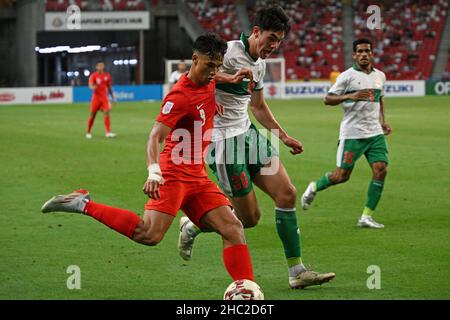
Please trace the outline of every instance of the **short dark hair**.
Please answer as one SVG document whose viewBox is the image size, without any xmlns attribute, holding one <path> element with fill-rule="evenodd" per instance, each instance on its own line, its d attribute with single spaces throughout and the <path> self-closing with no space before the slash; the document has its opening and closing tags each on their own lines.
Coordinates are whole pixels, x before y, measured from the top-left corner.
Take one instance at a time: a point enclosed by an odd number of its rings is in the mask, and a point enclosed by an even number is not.
<svg viewBox="0 0 450 320">
<path fill-rule="evenodd" d="M 105 64 L 103 60 L 97 60 L 95 64 L 95 65 L 99 65 L 97 64 L 101 63 Z"/>
<path fill-rule="evenodd" d="M 286 36 L 288 34 L 291 28 L 291 24 L 289 18 L 285 12 L 279 5 L 273 5 L 266 8 L 263 8 L 257 11 L 256 15 L 253 22 L 253 26 L 257 26 L 263 30 L 273 31 L 276 32 L 280 31 L 284 31 Z"/>
<path fill-rule="evenodd" d="M 353 42 L 353 52 L 356 52 L 357 46 L 357 45 L 362 44 L 369 44 L 370 46 L 371 51 L 373 48 L 372 42 L 369 39 L 365 38 L 361 38 L 356 40 Z"/>
<path fill-rule="evenodd" d="M 219 55 L 223 57 L 225 55 L 227 48 L 227 43 L 218 35 L 216 33 L 208 32 L 198 37 L 195 41 L 192 48 L 194 52 L 196 52 L 207 55 L 211 58 L 215 58 Z"/>
</svg>

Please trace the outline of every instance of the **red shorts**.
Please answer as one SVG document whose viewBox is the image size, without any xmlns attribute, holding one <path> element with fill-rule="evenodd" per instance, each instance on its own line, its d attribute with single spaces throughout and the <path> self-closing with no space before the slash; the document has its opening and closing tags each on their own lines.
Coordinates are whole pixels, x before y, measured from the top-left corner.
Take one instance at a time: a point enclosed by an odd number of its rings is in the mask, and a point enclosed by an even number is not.
<svg viewBox="0 0 450 320">
<path fill-rule="evenodd" d="M 150 199 L 145 206 L 145 210 L 155 210 L 161 212 L 166 213 L 175 217 L 180 209 L 184 212 L 189 219 L 200 228 L 205 227 L 200 221 L 205 214 L 212 210 L 222 206 L 231 206 L 230 201 L 210 179 L 206 178 L 198 182 L 186 182 L 172 179 L 165 182 L 159 189 L 160 199 L 156 200 Z"/>
<path fill-rule="evenodd" d="M 107 111 L 111 110 L 111 105 L 108 99 L 109 98 L 100 98 L 94 97 L 91 102 L 91 112 L 96 112 L 99 110 L 103 111 Z"/>
</svg>

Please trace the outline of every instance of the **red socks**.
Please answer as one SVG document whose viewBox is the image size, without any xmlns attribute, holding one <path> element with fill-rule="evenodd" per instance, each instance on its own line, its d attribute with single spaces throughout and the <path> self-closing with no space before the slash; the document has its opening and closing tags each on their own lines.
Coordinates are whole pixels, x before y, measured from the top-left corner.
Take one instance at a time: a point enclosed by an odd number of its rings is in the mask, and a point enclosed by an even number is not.
<svg viewBox="0 0 450 320">
<path fill-rule="evenodd" d="M 128 210 L 121 209 L 112 207 L 90 201 L 88 201 L 83 212 L 116 231 L 130 238 L 133 236 L 135 230 L 137 225 L 141 220 L 141 218 L 132 212 Z"/>
<path fill-rule="evenodd" d="M 110 116 L 104 116 L 104 124 L 106 133 L 110 133 L 111 131 Z M 94 123 L 95 117 L 90 116 L 88 120 L 88 128 L 87 132 L 90 133 L 93 125 Z"/>
<path fill-rule="evenodd" d="M 110 125 L 110 117 L 108 116 L 104 116 L 104 122 L 106 133 L 110 133 L 111 132 Z"/>
<path fill-rule="evenodd" d="M 223 258 L 224 264 L 228 272 L 234 281 L 242 279 L 246 279 L 254 281 L 254 277 L 252 265 L 248 248 L 246 244 L 240 244 L 238 245 L 233 245 L 224 249 L 223 250 Z"/>
<path fill-rule="evenodd" d="M 117 208 L 89 201 L 84 208 L 84 212 L 95 219 L 114 230 L 132 239 L 132 237 L 139 222 L 142 221 L 140 217 L 131 211 Z M 233 279 L 234 280 L 246 279 L 254 281 L 254 277 L 252 265 L 248 248 L 246 244 L 238 244 L 223 249 L 223 258 L 224 264 L 228 272 Z"/>
<path fill-rule="evenodd" d="M 88 128 L 87 132 L 90 133 L 94 122 L 95 117 L 91 116 L 90 116 L 88 120 Z"/>
<path fill-rule="evenodd" d="M 140 217 L 128 210 L 121 209 L 89 201 L 84 208 L 85 213 L 114 230 L 132 239 L 132 237 L 139 222 L 142 221 Z M 254 277 L 252 265 L 248 248 L 246 244 L 238 244 L 223 249 L 223 259 L 225 267 L 234 281 L 242 279 L 254 280 Z"/>
</svg>

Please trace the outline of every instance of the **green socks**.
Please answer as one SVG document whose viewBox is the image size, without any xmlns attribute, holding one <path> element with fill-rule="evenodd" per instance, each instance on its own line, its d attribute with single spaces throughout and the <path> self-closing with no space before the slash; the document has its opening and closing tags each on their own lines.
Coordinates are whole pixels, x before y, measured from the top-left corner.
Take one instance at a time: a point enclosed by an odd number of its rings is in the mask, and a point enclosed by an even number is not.
<svg viewBox="0 0 450 320">
<path fill-rule="evenodd" d="M 316 188 L 315 192 L 323 190 L 327 188 L 332 185 L 329 179 L 330 172 L 328 172 L 322 177 L 318 180 L 316 182 Z"/>
<path fill-rule="evenodd" d="M 297 223 L 296 210 L 294 209 L 287 209 L 275 208 L 276 218 L 276 226 L 278 234 L 283 244 L 285 255 L 289 268 L 302 264 L 301 255 L 301 250 L 300 233 L 299 228 Z"/>
<path fill-rule="evenodd" d="M 381 197 L 384 186 L 384 181 L 372 180 L 369 185 L 368 192 L 368 196 L 364 211 L 363 212 L 363 216 L 371 216 L 376 208 Z M 333 184 L 330 182 L 329 177 L 330 173 L 326 173 L 326 174 L 316 181 L 315 184 L 316 190 L 313 191 L 317 192 L 323 190 L 327 188 Z"/>
<path fill-rule="evenodd" d="M 366 204 L 366 208 L 370 209 L 371 211 L 364 210 L 367 212 L 362 214 L 370 215 L 376 208 L 381 196 L 384 186 L 384 181 L 372 180 L 369 186 L 368 191 L 368 196 Z"/>
</svg>

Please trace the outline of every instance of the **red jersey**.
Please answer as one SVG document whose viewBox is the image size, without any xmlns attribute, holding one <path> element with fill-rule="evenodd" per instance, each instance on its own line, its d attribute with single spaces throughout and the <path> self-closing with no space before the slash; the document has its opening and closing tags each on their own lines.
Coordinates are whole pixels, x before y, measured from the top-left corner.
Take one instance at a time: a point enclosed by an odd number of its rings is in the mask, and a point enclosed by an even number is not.
<svg viewBox="0 0 450 320">
<path fill-rule="evenodd" d="M 107 72 L 105 72 L 101 73 L 95 72 L 90 75 L 89 79 L 89 83 L 91 84 L 95 84 L 97 86 L 93 94 L 93 99 L 96 98 L 104 98 L 108 98 L 107 92 L 108 94 L 107 88 L 112 85 L 111 84 L 111 75 Z"/>
<path fill-rule="evenodd" d="M 205 86 L 199 86 L 193 82 L 184 73 L 164 99 L 160 113 L 156 119 L 156 121 L 160 122 L 172 129 L 166 139 L 164 148 L 160 155 L 160 165 L 163 177 L 167 179 L 173 178 L 177 180 L 188 181 L 196 181 L 200 178 L 207 178 L 207 174 L 203 157 L 210 143 L 213 126 L 213 119 L 216 111 L 215 102 L 215 81 Z"/>
</svg>

